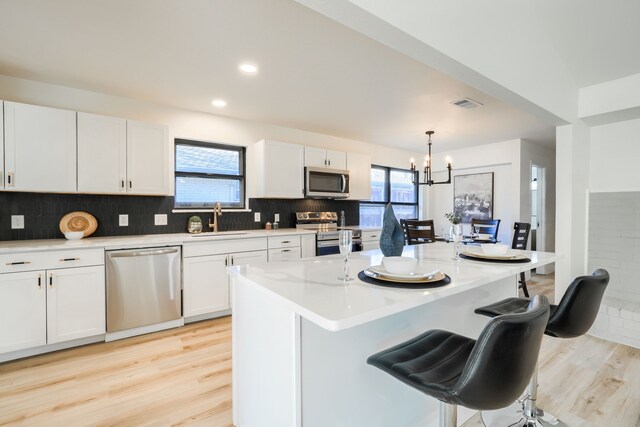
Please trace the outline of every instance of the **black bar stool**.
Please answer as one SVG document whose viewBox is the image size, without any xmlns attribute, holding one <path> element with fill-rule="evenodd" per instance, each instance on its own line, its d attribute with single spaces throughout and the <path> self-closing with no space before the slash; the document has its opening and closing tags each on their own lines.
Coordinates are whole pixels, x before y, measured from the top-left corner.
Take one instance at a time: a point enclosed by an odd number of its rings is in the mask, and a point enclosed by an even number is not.
<svg viewBox="0 0 640 427">
<path fill-rule="evenodd" d="M 549 317 L 549 303 L 545 296 L 536 296 L 528 304 L 523 312 L 494 317 L 487 325 L 476 340 L 442 330 L 430 330 L 408 341 L 377 353 L 366 359 L 368 363 L 386 372 L 408 385 L 440 401 L 440 427 L 455 427 L 457 420 L 457 404 L 480 411 L 500 408 L 514 401 L 524 390 L 536 366 L 543 333 Z"/>
<path fill-rule="evenodd" d="M 573 338 L 584 334 L 590 329 L 596 318 L 604 292 L 610 279 L 608 271 L 599 269 L 589 276 L 580 276 L 573 280 L 558 305 L 551 305 L 551 313 L 545 329 L 545 334 L 557 338 Z M 512 426 L 529 426 L 552 425 L 556 427 L 567 426 L 554 417 L 550 417 L 554 422 L 550 424 L 542 419 L 544 412 L 536 406 L 537 392 L 537 366 L 529 383 L 527 394 L 523 402 L 523 410 L 521 419 Z M 475 313 L 491 317 L 500 317 L 504 315 L 525 312 L 531 300 L 525 298 L 508 298 L 493 304 L 475 309 Z"/>
</svg>

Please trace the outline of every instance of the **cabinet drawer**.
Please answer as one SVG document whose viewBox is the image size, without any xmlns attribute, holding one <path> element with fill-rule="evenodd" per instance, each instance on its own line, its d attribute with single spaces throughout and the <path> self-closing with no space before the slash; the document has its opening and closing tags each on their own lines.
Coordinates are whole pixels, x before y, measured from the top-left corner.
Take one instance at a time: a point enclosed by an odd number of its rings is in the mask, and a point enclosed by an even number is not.
<svg viewBox="0 0 640 427">
<path fill-rule="evenodd" d="M 300 236 L 294 235 L 292 236 L 280 236 L 276 237 L 274 236 L 268 237 L 268 245 L 269 249 L 285 248 L 294 247 L 300 247 Z"/>
<path fill-rule="evenodd" d="M 27 271 L 73 267 L 100 265 L 104 265 L 104 251 L 101 249 L 71 249 L 62 251 L 28 252 L 0 255 L 0 273 Z"/>
<path fill-rule="evenodd" d="M 365 241 L 377 240 L 380 238 L 381 230 L 368 230 L 366 231 L 362 231 L 362 240 Z"/>
<path fill-rule="evenodd" d="M 208 242 L 185 243 L 183 246 L 183 257 L 187 258 L 191 257 L 232 253 L 239 252 L 243 252 L 265 250 L 267 249 L 267 238 L 255 238 L 253 239 L 237 239 Z"/>
<path fill-rule="evenodd" d="M 270 249 L 268 252 L 268 261 L 270 262 L 277 261 L 301 259 L 301 252 L 299 247 L 291 247 L 293 248 L 275 249 Z"/>
</svg>

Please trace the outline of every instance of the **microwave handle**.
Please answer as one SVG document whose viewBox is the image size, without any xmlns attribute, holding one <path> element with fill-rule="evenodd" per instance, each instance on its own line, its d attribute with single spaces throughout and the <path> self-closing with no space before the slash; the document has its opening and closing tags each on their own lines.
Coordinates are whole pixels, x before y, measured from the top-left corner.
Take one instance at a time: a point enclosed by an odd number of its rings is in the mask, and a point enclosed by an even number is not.
<svg viewBox="0 0 640 427">
<path fill-rule="evenodd" d="M 347 181 L 346 177 L 343 173 L 341 176 L 342 180 L 342 192 L 344 193 L 346 191 L 346 187 Z"/>
</svg>

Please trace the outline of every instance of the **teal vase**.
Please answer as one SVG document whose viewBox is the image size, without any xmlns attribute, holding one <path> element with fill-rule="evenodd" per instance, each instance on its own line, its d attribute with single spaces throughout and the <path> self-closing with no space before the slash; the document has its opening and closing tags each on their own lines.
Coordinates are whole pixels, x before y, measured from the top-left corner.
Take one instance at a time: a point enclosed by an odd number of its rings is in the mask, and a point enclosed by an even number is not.
<svg viewBox="0 0 640 427">
<path fill-rule="evenodd" d="M 404 233 L 400 224 L 396 218 L 391 204 L 387 204 L 383 217 L 383 225 L 380 237 L 380 249 L 385 256 L 399 256 L 402 254 L 404 245 Z"/>
</svg>

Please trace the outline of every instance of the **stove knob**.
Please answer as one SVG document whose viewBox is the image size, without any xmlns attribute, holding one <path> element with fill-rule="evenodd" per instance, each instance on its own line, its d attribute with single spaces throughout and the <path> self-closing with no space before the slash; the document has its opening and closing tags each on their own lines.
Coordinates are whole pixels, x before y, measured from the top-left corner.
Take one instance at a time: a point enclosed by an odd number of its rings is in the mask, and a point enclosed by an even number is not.
<svg viewBox="0 0 640 427">
<path fill-rule="evenodd" d="M 309 219 L 309 215 L 305 213 L 304 215 L 304 219 Z"/>
</svg>

